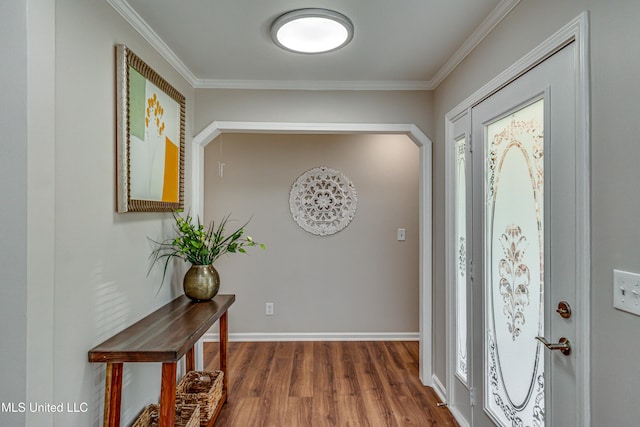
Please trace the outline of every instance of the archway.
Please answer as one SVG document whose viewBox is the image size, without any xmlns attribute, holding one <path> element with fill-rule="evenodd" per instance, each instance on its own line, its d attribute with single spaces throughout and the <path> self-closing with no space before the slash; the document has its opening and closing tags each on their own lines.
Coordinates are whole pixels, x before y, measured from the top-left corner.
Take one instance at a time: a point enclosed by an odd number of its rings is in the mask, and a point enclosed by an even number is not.
<svg viewBox="0 0 640 427">
<path fill-rule="evenodd" d="M 420 165 L 419 201 L 420 231 L 420 264 L 419 321 L 420 363 L 419 372 L 422 383 L 432 387 L 432 183 L 432 141 L 414 124 L 331 123 L 256 122 L 213 121 L 192 139 L 192 211 L 204 217 L 204 148 L 217 137 L 224 133 L 293 133 L 316 134 L 405 134 L 419 147 Z M 196 351 L 198 358 L 202 351 Z M 202 362 L 197 360 L 199 366 Z"/>
</svg>

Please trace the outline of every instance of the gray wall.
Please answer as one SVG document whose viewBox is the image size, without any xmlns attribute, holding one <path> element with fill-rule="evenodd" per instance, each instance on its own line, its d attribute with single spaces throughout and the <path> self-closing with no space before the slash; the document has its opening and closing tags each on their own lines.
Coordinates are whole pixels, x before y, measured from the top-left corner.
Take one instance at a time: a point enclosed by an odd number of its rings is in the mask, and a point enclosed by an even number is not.
<svg viewBox="0 0 640 427">
<path fill-rule="evenodd" d="M 442 247 L 444 241 L 444 215 L 444 117 L 447 112 L 583 11 L 591 11 L 591 46 L 592 144 L 591 148 L 592 248 L 591 318 L 592 346 L 592 403 L 592 426 L 635 426 L 640 418 L 640 407 L 637 392 L 640 376 L 635 356 L 640 352 L 640 318 L 615 310 L 612 306 L 612 269 L 640 272 L 640 253 L 637 248 L 640 237 L 640 194 L 637 189 L 640 181 L 640 145 L 638 139 L 640 132 L 640 108 L 637 101 L 640 97 L 640 86 L 637 82 L 637 71 L 640 67 L 640 29 L 637 24 L 640 17 L 640 2 L 633 0 L 601 1 L 597 0 L 524 1 L 517 6 L 435 92 L 436 126 L 436 140 L 434 154 L 434 247 Z M 435 257 L 435 374 L 445 380 L 444 332 L 445 322 L 444 299 L 444 254 L 435 250 Z"/>
<path fill-rule="evenodd" d="M 53 322 L 54 316 L 53 298 L 54 294 L 55 270 L 55 2 L 51 0 L 27 0 L 28 58 L 28 130 L 27 155 L 28 159 L 27 172 L 28 176 L 27 203 L 27 247 L 28 253 L 27 302 L 27 402 L 53 402 L 54 350 Z M 48 426 L 52 421 L 51 414 L 27 411 L 26 416 L 27 425 Z"/>
<path fill-rule="evenodd" d="M 190 160 L 190 137 L 193 133 L 193 89 L 105 1 L 31 0 L 29 11 L 29 83 L 29 206 L 18 198 L 10 204 L 18 219 L 27 211 L 29 222 L 29 261 L 22 274 L 29 277 L 28 305 L 21 304 L 19 294 L 2 313 L 4 325 L 11 325 L 11 332 L 20 331 L 28 311 L 28 372 L 24 373 L 25 355 L 16 341 L 12 356 L 19 359 L 13 364 L 3 356 L 3 366 L 10 366 L 12 371 L 1 383 L 10 384 L 7 378 L 17 377 L 11 388 L 13 401 L 88 403 L 88 413 L 27 414 L 27 426 L 89 426 L 101 424 L 104 384 L 104 366 L 87 363 L 87 350 L 180 294 L 180 288 L 167 284 L 157 293 L 161 270 L 155 269 L 147 276 L 149 245 L 147 237 L 163 238 L 172 223 L 168 214 L 115 214 L 115 44 L 123 42 L 187 97 L 187 165 Z M 125 366 L 122 417 L 123 426 L 129 424 L 146 404 L 157 401 L 160 390 L 160 366 L 155 363 Z M 17 258 L 27 237 L 20 219 L 15 220 L 10 231 L 21 235 L 13 249 Z M 25 170 L 25 154 L 19 150 L 6 157 L 12 164 L 1 173 L 17 169 Z M 25 186 L 20 174 L 12 173 L 10 189 Z M 190 203 L 190 174 L 186 174 L 186 204 Z M 10 64 L 21 64 L 25 54 L 15 53 Z M 12 87 L 21 87 L 21 76 L 11 79 Z M 19 128 L 24 120 L 14 116 L 13 125 Z M 12 272 L 26 262 L 15 259 Z M 12 25 L 21 24 L 13 13 Z M 2 413 L 1 425 L 23 425 L 6 423 Z M 21 291 L 15 283 L 10 292 Z M 41 45 L 32 46 L 31 36 Z M 13 141 L 13 150 L 21 145 Z M 3 340 L 12 338 L 3 332 Z M 25 377 L 28 385 L 24 397 Z M 16 101 L 14 107 L 25 104 Z"/>
<path fill-rule="evenodd" d="M 0 335 L 2 342 L 0 349 L 0 403 L 16 403 L 26 401 L 26 348 L 27 242 L 27 160 L 27 46 L 26 0 L 0 3 L 0 26 L 2 33 L 0 40 L 0 71 L 1 78 L 0 88 L 3 98 L 0 108 L 0 127 L 2 134 L 0 145 L 0 180 L 3 184 L 2 196 L 3 210 L 0 228 L 0 239 L 3 243 L 0 250 L 0 269 L 2 276 L 0 287 Z M 25 419 L 25 413 L 0 413 L 0 425 L 22 425 Z"/>
<path fill-rule="evenodd" d="M 222 292 L 236 294 L 238 302 L 230 312 L 230 333 L 418 333 L 419 254 L 419 148 L 405 135 L 340 135 L 222 134 L 205 148 L 205 222 L 219 219 L 230 212 L 237 221 L 252 218 L 247 228 L 250 235 L 268 246 L 267 251 L 251 250 L 249 256 L 235 255 L 223 258 L 215 264 L 222 277 Z M 289 193 L 293 182 L 305 171 L 317 166 L 325 166 L 339 170 L 353 182 L 357 192 L 358 206 L 355 218 L 345 229 L 331 236 L 320 237 L 306 232 L 293 221 L 289 209 Z M 275 302 L 275 316 L 265 316 L 265 302 Z M 406 228 L 407 240 L 399 243 L 396 238 L 397 228 Z M 225 163 L 223 178 L 218 174 L 218 160 Z"/>
<path fill-rule="evenodd" d="M 414 123 L 427 135 L 431 138 L 433 126 L 432 93 L 427 91 L 416 92 L 402 91 L 305 91 L 283 90 L 238 90 L 200 89 L 196 91 L 195 112 L 195 128 L 197 133 L 215 120 L 278 122 L 298 122 L 321 123 L 325 122 L 348 123 Z"/>
</svg>

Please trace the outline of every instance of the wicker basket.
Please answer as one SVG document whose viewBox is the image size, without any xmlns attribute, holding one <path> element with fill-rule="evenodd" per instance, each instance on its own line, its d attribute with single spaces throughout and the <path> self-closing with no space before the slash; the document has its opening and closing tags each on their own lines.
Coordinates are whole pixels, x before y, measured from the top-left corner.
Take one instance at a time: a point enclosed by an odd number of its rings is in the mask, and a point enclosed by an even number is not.
<svg viewBox="0 0 640 427">
<path fill-rule="evenodd" d="M 176 403 L 181 404 L 200 405 L 200 425 L 207 425 L 214 414 L 217 406 L 222 396 L 223 380 L 224 373 L 221 371 L 209 372 L 211 371 L 189 371 L 182 379 L 177 386 Z"/>
<path fill-rule="evenodd" d="M 177 405 L 175 415 L 174 427 L 199 427 L 200 421 L 200 410 L 198 405 Z M 152 404 L 147 406 L 132 426 L 133 427 L 157 427 L 159 423 L 159 405 Z"/>
</svg>

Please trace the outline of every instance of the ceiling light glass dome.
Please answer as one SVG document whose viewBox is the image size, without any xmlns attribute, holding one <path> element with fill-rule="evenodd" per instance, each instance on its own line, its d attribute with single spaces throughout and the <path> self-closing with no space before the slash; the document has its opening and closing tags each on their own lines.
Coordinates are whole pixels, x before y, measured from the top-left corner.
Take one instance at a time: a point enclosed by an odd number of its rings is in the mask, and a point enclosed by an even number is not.
<svg viewBox="0 0 640 427">
<path fill-rule="evenodd" d="M 271 30 L 272 38 L 277 45 L 286 50 L 299 53 L 314 54 L 334 51 L 348 44 L 353 37 L 353 25 L 347 17 L 337 12 L 324 9 L 300 9 L 283 14 L 274 21 Z"/>
</svg>

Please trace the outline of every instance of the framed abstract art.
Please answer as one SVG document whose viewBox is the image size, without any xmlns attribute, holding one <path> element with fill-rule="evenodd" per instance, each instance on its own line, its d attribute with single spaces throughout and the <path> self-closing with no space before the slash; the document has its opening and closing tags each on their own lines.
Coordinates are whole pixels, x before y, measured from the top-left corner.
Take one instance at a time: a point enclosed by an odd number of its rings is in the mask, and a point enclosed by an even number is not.
<svg viewBox="0 0 640 427">
<path fill-rule="evenodd" d="M 124 45 L 116 45 L 116 73 L 117 169 L 117 212 L 154 212 L 182 210 L 184 205 L 185 106 L 185 98 L 173 87 L 129 49 Z"/>
</svg>

